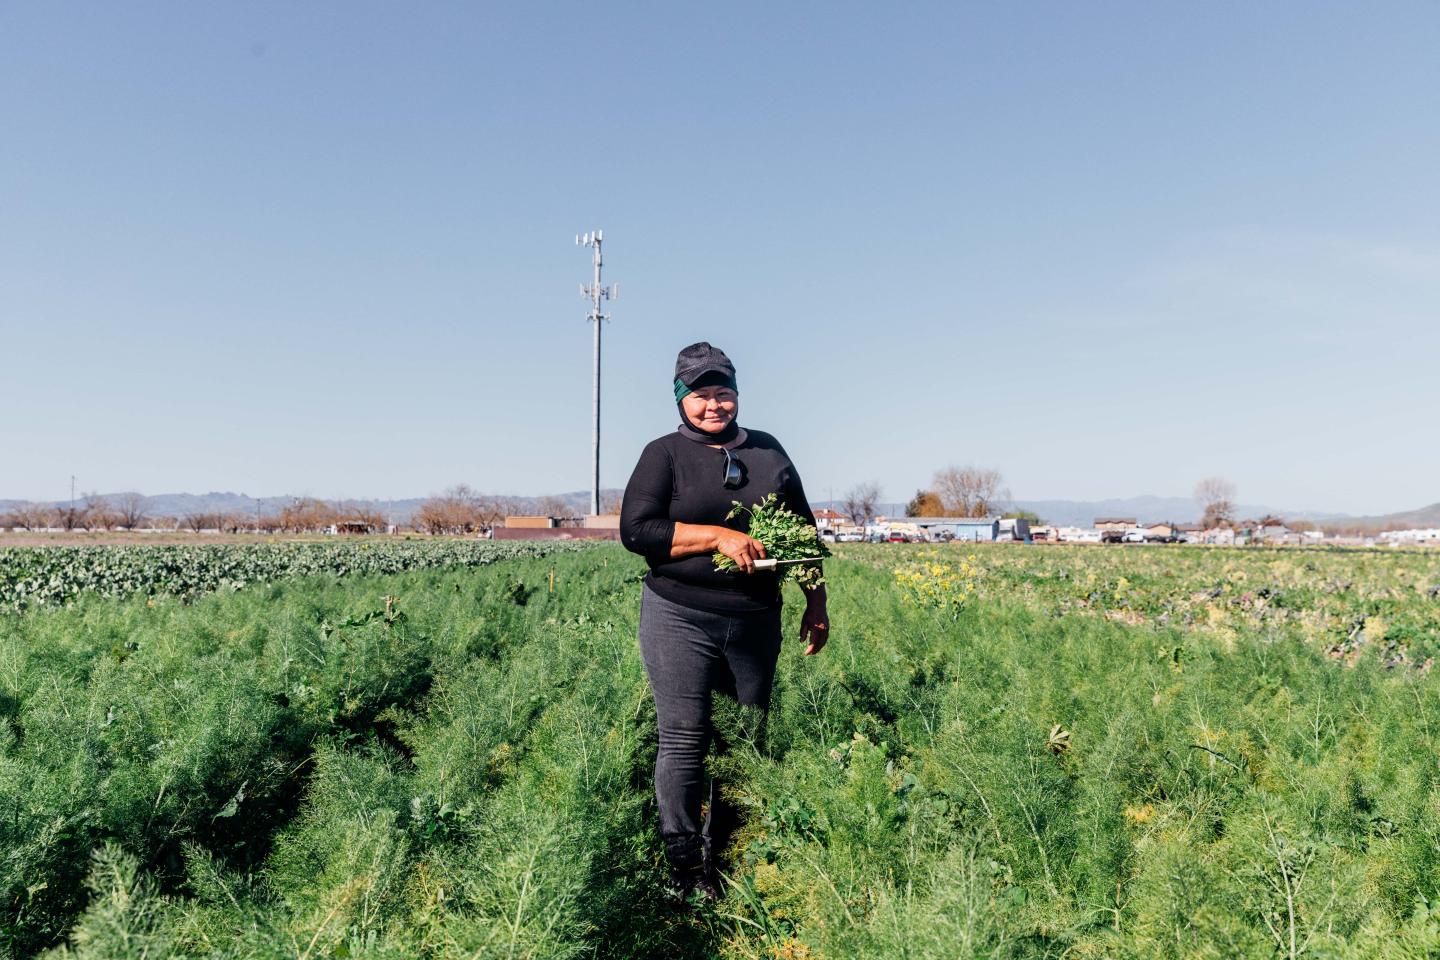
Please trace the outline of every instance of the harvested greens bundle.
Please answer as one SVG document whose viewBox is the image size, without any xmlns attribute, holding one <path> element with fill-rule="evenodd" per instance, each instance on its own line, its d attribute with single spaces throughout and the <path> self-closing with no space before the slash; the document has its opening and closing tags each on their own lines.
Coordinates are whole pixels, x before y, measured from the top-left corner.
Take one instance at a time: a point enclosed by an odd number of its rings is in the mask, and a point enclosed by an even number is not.
<svg viewBox="0 0 1440 960">
<path fill-rule="evenodd" d="M 749 514 L 749 535 L 763 544 L 767 558 L 781 561 L 830 556 L 830 552 L 820 538 L 816 528 L 778 502 L 773 492 L 749 509 L 737 500 L 726 519 L 731 519 L 743 512 Z M 824 582 L 819 564 L 789 564 L 775 568 L 782 580 L 792 580 L 803 587 L 812 588 Z M 737 569 L 735 562 L 723 553 L 716 552 L 713 557 L 716 569 L 724 571 Z"/>
</svg>

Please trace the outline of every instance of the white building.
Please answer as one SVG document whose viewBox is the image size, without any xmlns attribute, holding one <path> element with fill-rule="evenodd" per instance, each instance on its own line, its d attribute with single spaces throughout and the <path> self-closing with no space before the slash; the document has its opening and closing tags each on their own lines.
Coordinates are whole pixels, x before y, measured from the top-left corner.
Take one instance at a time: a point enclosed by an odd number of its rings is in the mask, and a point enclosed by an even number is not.
<svg viewBox="0 0 1440 960">
<path fill-rule="evenodd" d="M 1413 529 L 1382 532 L 1378 537 L 1378 541 L 1394 546 L 1440 546 L 1440 528 Z"/>
</svg>

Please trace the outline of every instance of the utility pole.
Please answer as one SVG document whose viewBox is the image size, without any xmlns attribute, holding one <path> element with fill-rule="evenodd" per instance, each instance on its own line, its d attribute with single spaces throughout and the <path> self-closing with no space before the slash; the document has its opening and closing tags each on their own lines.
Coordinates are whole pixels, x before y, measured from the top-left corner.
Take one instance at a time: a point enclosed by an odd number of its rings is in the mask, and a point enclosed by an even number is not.
<svg viewBox="0 0 1440 960">
<path fill-rule="evenodd" d="M 598 230 L 575 237 L 577 245 L 593 247 L 593 284 L 581 286 L 582 295 L 591 301 L 591 311 L 587 319 L 594 324 L 593 377 L 592 410 L 593 415 L 592 434 L 592 483 L 590 515 L 598 515 L 600 510 L 600 465 L 601 357 L 602 323 L 610 320 L 610 314 L 601 314 L 601 301 L 618 299 L 618 283 L 607 287 L 601 284 L 603 231 Z"/>
</svg>

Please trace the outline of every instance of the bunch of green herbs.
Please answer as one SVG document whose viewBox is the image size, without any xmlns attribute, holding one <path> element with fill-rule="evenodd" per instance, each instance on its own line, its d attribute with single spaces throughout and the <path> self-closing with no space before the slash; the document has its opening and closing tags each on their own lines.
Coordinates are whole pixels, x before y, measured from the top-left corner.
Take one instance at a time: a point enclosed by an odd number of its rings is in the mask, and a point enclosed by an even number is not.
<svg viewBox="0 0 1440 960">
<path fill-rule="evenodd" d="M 790 510 L 772 492 L 749 509 L 739 501 L 733 501 L 733 507 L 726 520 L 745 514 L 749 515 L 748 534 L 764 546 L 766 558 L 783 561 L 828 557 L 830 552 L 818 535 L 818 529 Z M 824 582 L 822 571 L 818 563 L 794 563 L 776 567 L 782 582 L 790 580 L 808 589 L 813 589 Z M 713 556 L 716 569 L 723 571 L 736 569 L 735 561 L 723 553 L 717 552 Z"/>
</svg>

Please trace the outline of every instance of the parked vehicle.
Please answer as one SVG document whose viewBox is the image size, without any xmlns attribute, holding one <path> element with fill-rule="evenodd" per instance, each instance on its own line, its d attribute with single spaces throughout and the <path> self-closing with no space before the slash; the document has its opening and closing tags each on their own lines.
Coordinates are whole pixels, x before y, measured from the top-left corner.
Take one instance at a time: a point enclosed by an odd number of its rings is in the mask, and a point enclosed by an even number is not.
<svg viewBox="0 0 1440 960">
<path fill-rule="evenodd" d="M 1133 530 L 1125 531 L 1123 535 L 1122 542 L 1127 543 L 1145 543 L 1147 537 L 1144 530 Z"/>
<path fill-rule="evenodd" d="M 1028 519 L 1023 518 L 997 519 L 994 529 L 994 541 L 999 542 L 1017 542 L 1032 543 L 1033 541 Z"/>
</svg>

